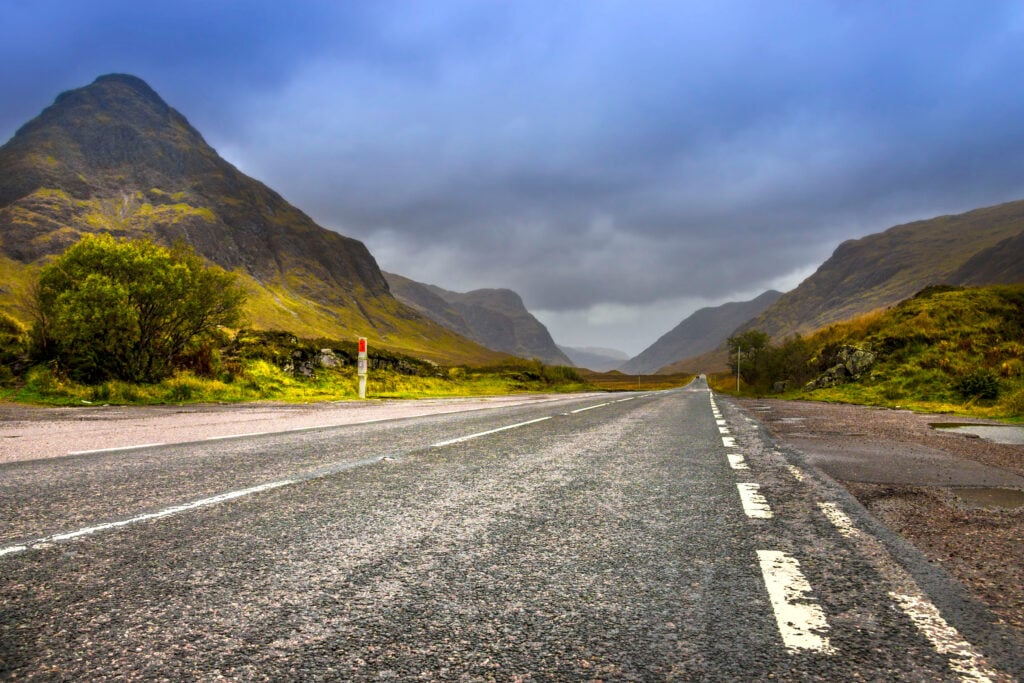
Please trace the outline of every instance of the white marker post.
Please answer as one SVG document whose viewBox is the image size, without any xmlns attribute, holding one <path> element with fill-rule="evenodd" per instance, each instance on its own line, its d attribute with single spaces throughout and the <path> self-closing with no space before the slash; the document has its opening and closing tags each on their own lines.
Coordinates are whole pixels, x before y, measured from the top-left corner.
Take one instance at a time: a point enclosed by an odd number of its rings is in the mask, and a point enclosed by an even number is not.
<svg viewBox="0 0 1024 683">
<path fill-rule="evenodd" d="M 366 395 L 366 387 L 368 368 L 367 338 L 359 338 L 358 345 L 357 371 L 359 384 L 359 399 L 365 399 Z"/>
</svg>

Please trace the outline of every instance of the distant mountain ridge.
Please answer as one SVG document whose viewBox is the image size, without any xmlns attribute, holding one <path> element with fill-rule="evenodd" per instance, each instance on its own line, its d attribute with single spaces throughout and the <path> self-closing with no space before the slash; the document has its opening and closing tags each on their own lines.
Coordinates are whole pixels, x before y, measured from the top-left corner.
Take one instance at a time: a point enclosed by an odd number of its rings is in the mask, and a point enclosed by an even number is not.
<svg viewBox="0 0 1024 683">
<path fill-rule="evenodd" d="M 652 374 L 673 363 L 703 354 L 715 349 L 739 327 L 766 309 L 783 295 L 780 291 L 768 290 L 751 301 L 726 303 L 716 307 L 705 307 L 693 313 L 639 354 L 617 369 L 627 374 Z"/>
<path fill-rule="evenodd" d="M 599 347 L 570 347 L 559 345 L 559 349 L 578 367 L 589 369 L 598 372 L 606 372 L 615 369 L 629 359 L 629 355 L 623 351 Z"/>
<path fill-rule="evenodd" d="M 400 275 L 384 272 L 391 290 L 398 299 L 440 324 L 488 348 L 529 359 L 535 358 L 549 364 L 571 366 L 573 362 L 556 345 L 546 327 L 529 312 L 518 294 L 509 289 L 480 289 L 464 293 L 454 292 L 432 285 L 420 283 Z"/>
<path fill-rule="evenodd" d="M 5 281 L 0 288 L 0 306 L 13 310 L 16 298 L 23 295 L 32 272 L 45 258 L 62 252 L 86 233 L 103 232 L 125 238 L 147 238 L 166 244 L 182 239 L 211 262 L 239 272 L 249 293 L 247 316 L 255 326 L 283 328 L 302 335 L 336 337 L 367 336 L 376 344 L 439 361 L 493 361 L 500 356 L 464 340 L 394 299 L 373 257 L 363 243 L 325 229 L 265 185 L 249 177 L 221 158 L 179 112 L 170 107 L 142 79 L 122 73 L 98 77 L 92 84 L 63 93 L 37 117 L 24 125 L 0 150 L 0 269 Z"/>
<path fill-rule="evenodd" d="M 938 284 L 967 285 L 1011 284 L 1024 280 L 1024 201 L 1016 201 L 954 215 L 943 216 L 892 227 L 885 231 L 842 243 L 817 271 L 742 328 L 763 330 L 776 340 L 798 333 L 803 334 L 875 309 L 893 305 L 929 286 Z"/>
</svg>

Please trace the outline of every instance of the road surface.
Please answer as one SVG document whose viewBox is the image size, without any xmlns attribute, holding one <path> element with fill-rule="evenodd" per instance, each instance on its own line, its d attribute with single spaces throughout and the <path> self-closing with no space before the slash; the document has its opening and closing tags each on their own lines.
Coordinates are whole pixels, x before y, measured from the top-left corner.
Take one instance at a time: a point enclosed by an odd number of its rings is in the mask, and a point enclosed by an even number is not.
<svg viewBox="0 0 1024 683">
<path fill-rule="evenodd" d="M 951 681 L 1016 680 L 1023 671 L 1021 643 L 899 539 L 886 534 L 853 500 L 790 452 L 775 446 L 761 427 L 698 381 L 680 391 L 582 396 L 475 411 L 179 443 L 169 434 L 157 444 L 0 464 L 0 678 L 79 680 L 890 680 Z"/>
</svg>

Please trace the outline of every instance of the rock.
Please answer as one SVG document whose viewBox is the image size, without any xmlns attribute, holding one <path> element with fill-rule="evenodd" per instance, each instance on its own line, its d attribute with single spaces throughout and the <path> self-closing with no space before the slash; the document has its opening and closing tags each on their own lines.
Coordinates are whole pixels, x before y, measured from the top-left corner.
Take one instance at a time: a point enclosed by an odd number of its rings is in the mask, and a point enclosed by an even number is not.
<svg viewBox="0 0 1024 683">
<path fill-rule="evenodd" d="M 321 367 L 332 368 L 336 367 L 342 364 L 342 363 L 332 349 L 326 348 L 320 350 L 319 363 Z"/>
<path fill-rule="evenodd" d="M 862 375 L 871 368 L 876 359 L 876 355 L 871 351 L 852 346 L 844 345 L 838 350 L 833 360 L 835 364 L 819 377 L 805 385 L 805 392 L 820 388 L 826 388 L 839 384 L 860 379 Z"/>
</svg>

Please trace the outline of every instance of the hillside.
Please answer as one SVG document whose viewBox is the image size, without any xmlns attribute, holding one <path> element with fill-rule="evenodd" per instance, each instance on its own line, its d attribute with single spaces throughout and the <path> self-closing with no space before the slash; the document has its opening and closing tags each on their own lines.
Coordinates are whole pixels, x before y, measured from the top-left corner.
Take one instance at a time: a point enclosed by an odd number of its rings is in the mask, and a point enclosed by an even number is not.
<svg viewBox="0 0 1024 683">
<path fill-rule="evenodd" d="M 88 86 L 60 94 L 52 105 L 22 127 L 0 150 L 0 272 L 7 276 L 0 291 L 0 307 L 24 320 L 23 293 L 37 266 L 48 257 L 60 253 L 86 233 L 105 232 L 124 238 L 147 237 L 165 245 L 182 239 L 211 262 L 240 273 L 249 292 L 248 321 L 256 327 L 286 329 L 300 335 L 342 338 L 365 336 L 377 345 L 442 362 L 494 362 L 501 356 L 464 340 L 394 299 L 370 251 L 361 242 L 324 229 L 265 185 L 245 175 L 219 156 L 181 114 L 166 104 L 145 82 L 131 75 L 104 75 Z"/>
<path fill-rule="evenodd" d="M 715 307 L 702 308 L 688 317 L 642 352 L 617 369 L 627 374 L 650 374 L 678 361 L 695 357 L 713 350 L 721 344 L 740 326 L 762 312 L 782 296 L 780 292 L 769 290 L 752 300 L 744 302 L 731 302 Z"/>
<path fill-rule="evenodd" d="M 417 282 L 396 274 L 384 273 L 392 292 L 398 299 L 439 324 L 488 348 L 528 359 L 537 359 L 549 364 L 571 366 L 572 362 L 555 344 L 547 328 L 527 310 L 518 294 L 508 289 L 483 289 L 460 293 Z"/>
<path fill-rule="evenodd" d="M 1024 408 L 1024 284 L 972 288 L 931 287 L 890 308 L 882 309 L 826 327 L 802 340 L 785 342 L 759 357 L 753 369 L 759 375 L 750 381 L 762 392 L 769 391 L 777 382 L 788 381 L 794 396 L 892 406 L 911 406 L 932 412 L 969 411 L 994 417 L 1021 417 Z M 851 365 L 851 349 L 871 354 L 871 362 L 862 370 Z"/>
<path fill-rule="evenodd" d="M 592 370 L 598 372 L 606 372 L 615 369 L 630 358 L 627 353 L 618 350 L 599 347 L 568 347 L 559 345 L 559 349 L 570 359 L 575 366 Z"/>
<path fill-rule="evenodd" d="M 1024 200 L 953 215 L 913 222 L 841 244 L 827 261 L 812 275 L 743 328 L 764 330 L 775 340 L 797 333 L 808 333 L 831 323 L 848 319 L 865 312 L 894 304 L 933 284 L 970 285 L 1001 284 L 1021 281 L 1024 258 Z"/>
</svg>

